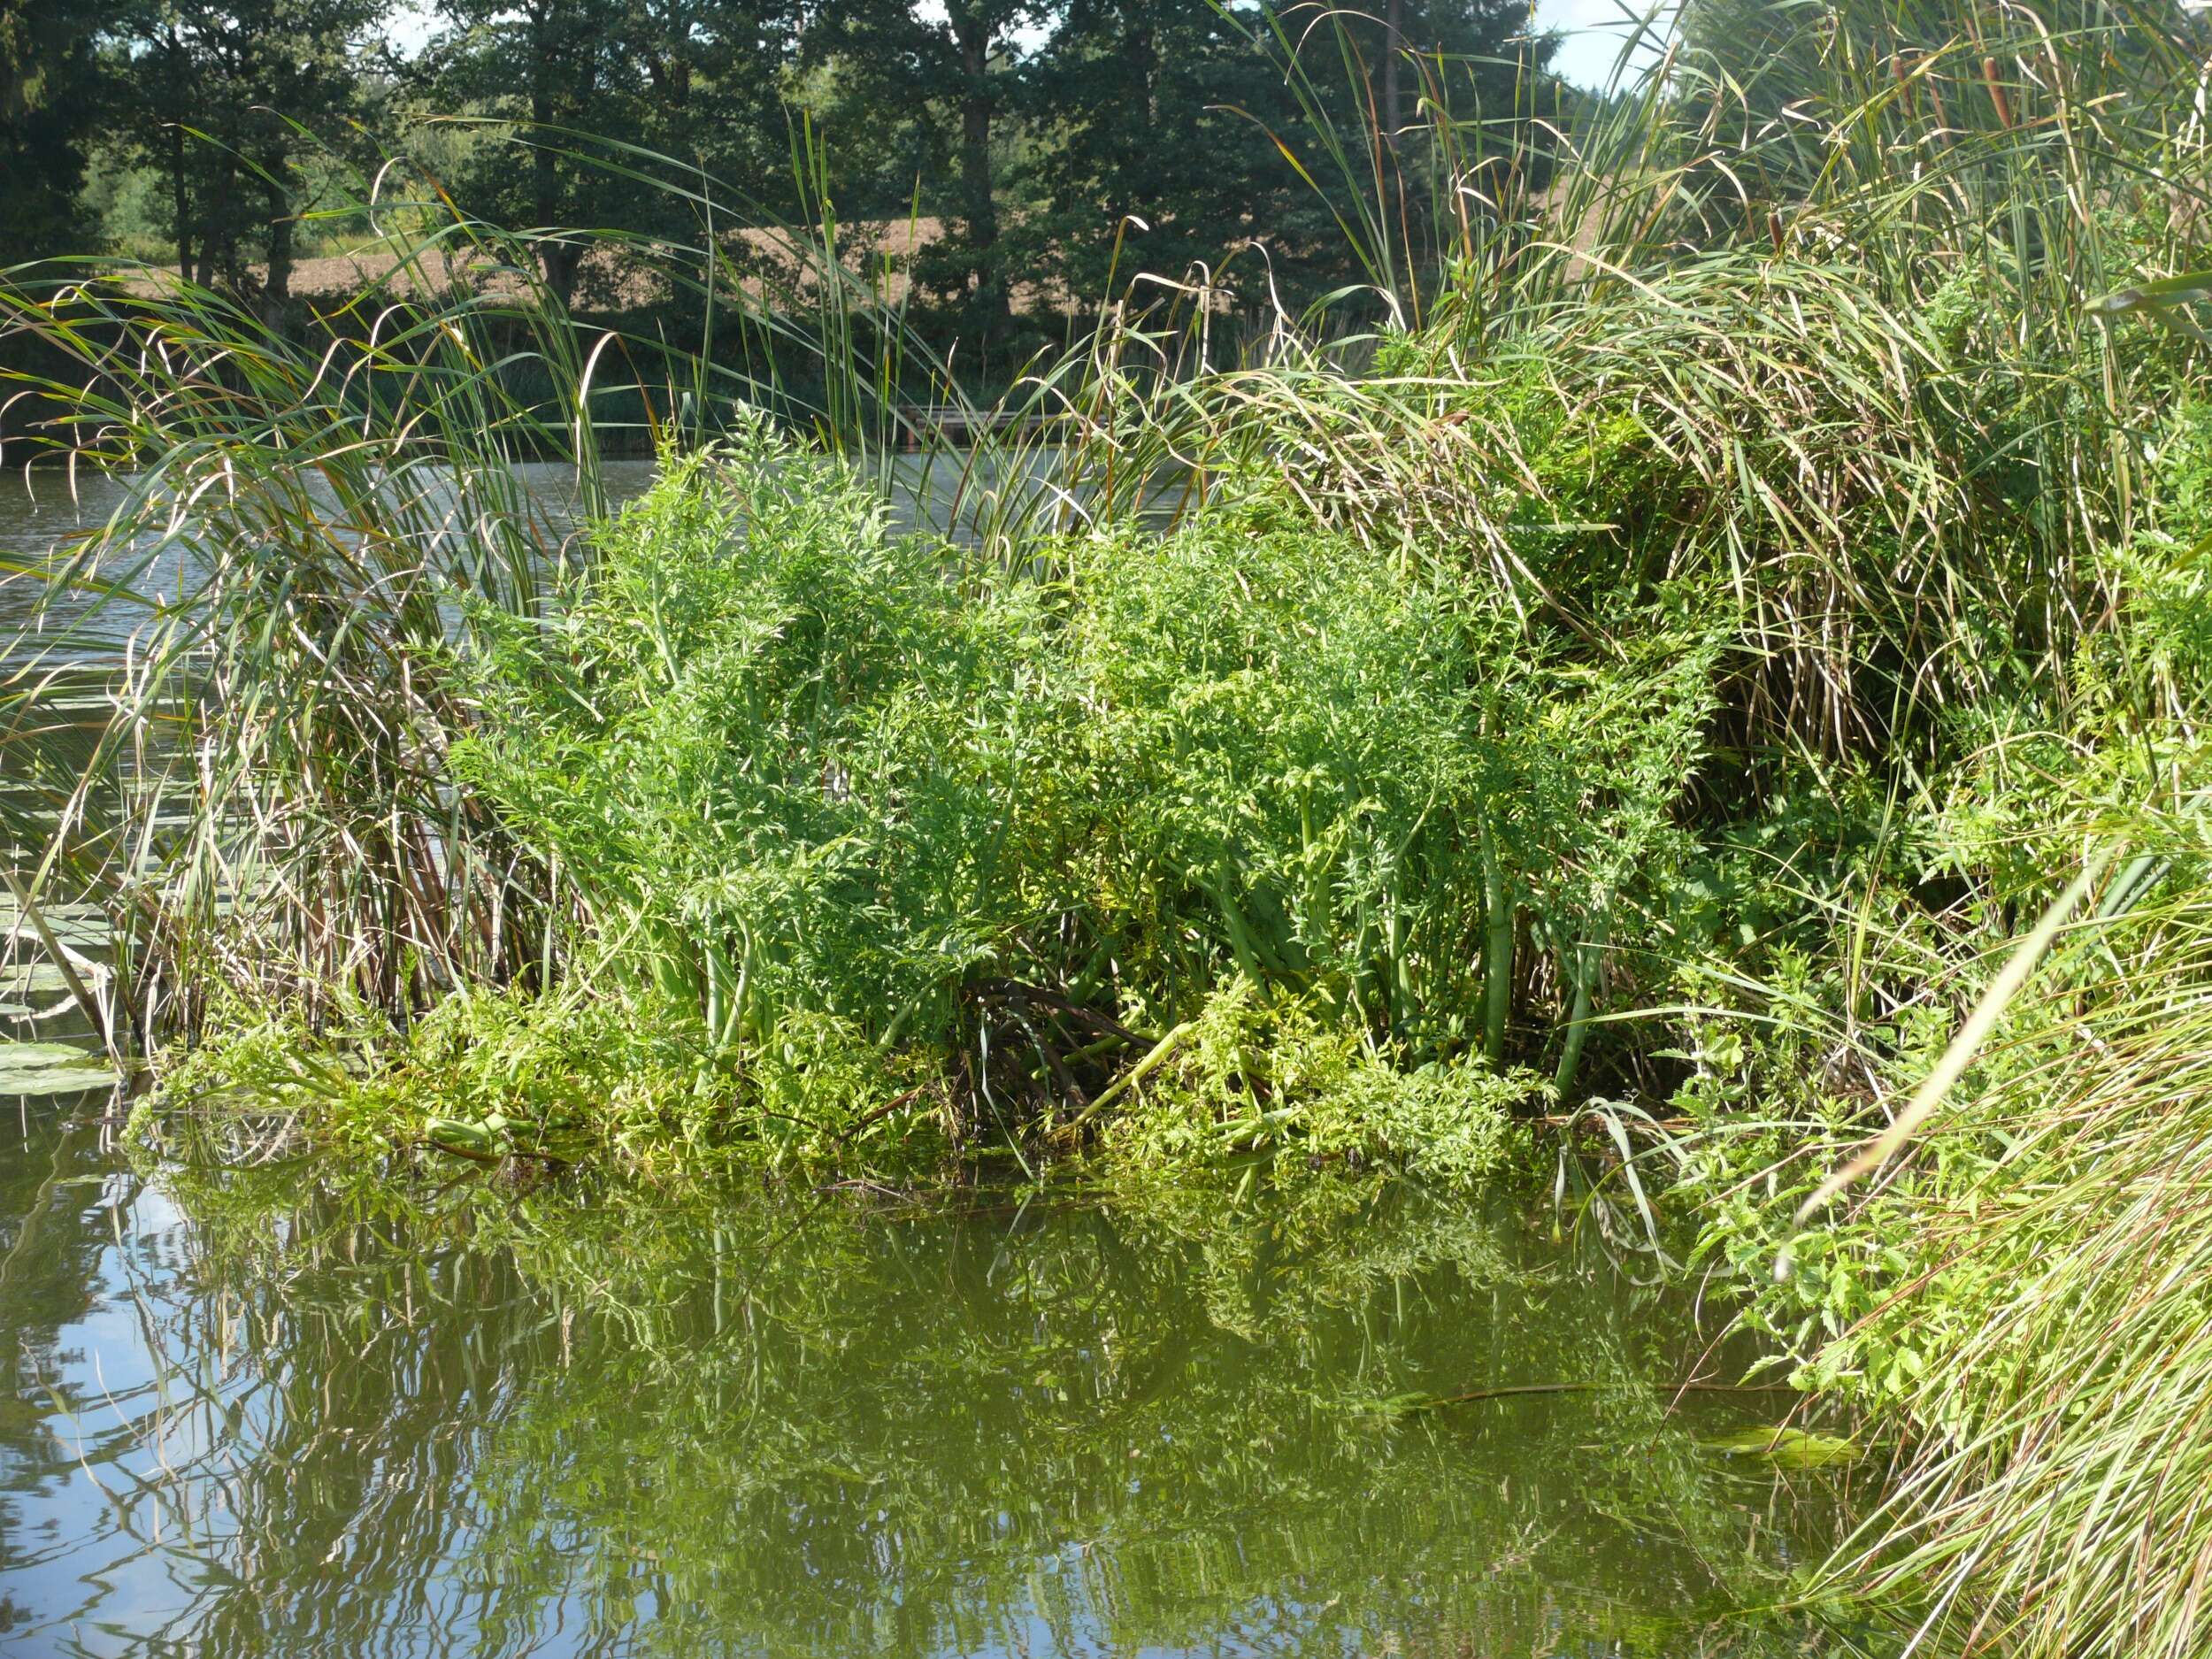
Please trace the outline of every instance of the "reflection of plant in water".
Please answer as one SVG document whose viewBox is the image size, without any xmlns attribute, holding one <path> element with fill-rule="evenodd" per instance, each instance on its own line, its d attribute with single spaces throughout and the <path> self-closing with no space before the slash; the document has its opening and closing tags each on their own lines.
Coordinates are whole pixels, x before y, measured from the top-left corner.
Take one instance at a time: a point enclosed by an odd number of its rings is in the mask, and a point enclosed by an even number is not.
<svg viewBox="0 0 2212 1659">
<path fill-rule="evenodd" d="M 259 1594 L 209 1594 L 204 1628 L 235 1647 L 342 1640 L 369 1651 L 410 1621 L 467 1626 L 483 1652 L 524 1652 L 557 1617 L 635 1651 L 925 1654 L 1020 1637 L 1031 1651 L 1213 1644 L 1231 1621 L 1254 1650 L 1327 1652 L 1463 1636 L 1485 1653 L 1630 1640 L 1630 1653 L 1682 1653 L 1690 1610 L 1774 1598 L 1802 1504 L 1697 1446 L 1694 1430 L 1743 1421 L 1736 1402 L 1701 1395 L 1674 1412 L 1652 1385 L 1691 1368 L 1679 1310 L 1494 1216 L 1347 1183 L 1313 1183 L 1288 1201 L 1244 1208 L 1203 1188 L 987 1203 L 957 1215 L 889 1212 L 850 1200 L 526 1193 L 325 1193 L 302 1202 L 297 1171 L 173 1177 L 205 1242 L 197 1273 L 239 1294 L 233 1370 L 252 1377 L 257 1450 L 230 1474 L 240 1550 L 259 1561 Z M 1606 1387 L 1397 1412 L 1389 1402 L 1498 1383 L 1572 1379 Z M 342 1593 L 309 1563 L 345 1563 Z"/>
<path fill-rule="evenodd" d="M 62 1381 L 61 1333 L 85 1317 L 93 1305 L 98 1256 L 107 1240 L 103 1223 L 111 1197 L 88 1134 L 67 1132 L 26 1141 L 22 1156 L 0 1158 L 0 1358 L 7 1364 L 6 1386 L 0 1389 L 0 1572 L 19 1568 L 39 1547 L 21 1525 L 20 1500 L 50 1482 L 75 1460 L 60 1435 L 72 1415 L 99 1407 Z M 0 1596 L 0 1634 L 8 1630 L 10 1598 Z"/>
</svg>

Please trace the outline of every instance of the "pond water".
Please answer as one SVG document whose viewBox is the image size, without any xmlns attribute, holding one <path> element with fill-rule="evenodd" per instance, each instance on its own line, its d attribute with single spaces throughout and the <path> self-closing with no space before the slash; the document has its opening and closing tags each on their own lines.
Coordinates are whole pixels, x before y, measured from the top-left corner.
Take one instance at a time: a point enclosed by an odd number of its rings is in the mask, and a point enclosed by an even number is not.
<svg viewBox="0 0 2212 1659">
<path fill-rule="evenodd" d="M 19 467 L 0 472 L 0 661 L 28 641 L 12 638 L 35 620 L 46 585 L 40 579 L 57 549 L 99 529 L 130 502 L 139 477 L 43 465 L 30 473 Z M 950 455 L 886 457 L 886 482 L 893 522 L 902 528 L 927 526 L 966 540 L 967 515 L 1002 495 L 1050 493 L 1054 451 L 1039 448 L 1025 451 L 1016 471 L 994 458 Z M 566 462 L 518 464 L 514 470 L 550 544 L 574 526 L 577 474 Z M 143 568 L 134 558 L 111 559 L 104 572 L 112 579 L 127 574 L 134 595 L 171 601 L 192 586 L 182 542 L 146 545 Z M 601 478 L 610 506 L 618 507 L 646 489 L 657 467 L 651 459 L 615 459 L 601 463 Z M 145 618 L 142 608 L 109 597 L 84 640 L 101 657 Z M 43 626 L 46 633 L 77 623 L 95 604 L 89 592 L 50 597 Z M 1161 485 L 1162 498 L 1172 501 L 1174 486 Z"/>
<path fill-rule="evenodd" d="M 0 645 L 33 621 L 44 588 L 38 576 L 56 548 L 105 526 L 131 499 L 136 476 L 81 470 L 73 476 L 58 466 L 42 465 L 29 474 L 19 467 L 0 473 Z M 173 598 L 189 583 L 182 543 L 147 548 L 151 557 L 142 570 L 130 561 L 111 562 L 111 574 L 127 569 L 133 590 L 148 597 Z M 531 500 L 557 525 L 565 520 L 575 499 L 575 473 L 567 464 L 548 462 L 519 465 L 516 470 Z M 643 491 L 654 475 L 653 461 L 619 460 L 603 464 L 603 477 L 611 503 L 617 504 Z M 144 617 L 142 610 L 111 600 L 91 633 L 93 641 L 112 643 Z M 92 605 L 91 595 L 81 593 L 49 605 L 48 630 L 73 622 Z"/>
<path fill-rule="evenodd" d="M 1786 1471 L 1711 1443 L 1788 1408 L 1776 1394 L 1673 1391 L 1683 1378 L 1735 1379 L 1747 1355 L 1713 1343 L 1687 1289 L 1640 1289 L 1597 1252 L 1555 1243 L 1543 1201 L 1486 1207 L 1333 1186 L 1264 1202 L 1186 1188 L 1118 1199 L 979 1194 L 930 1210 L 857 1190 L 795 1195 L 749 1184 L 687 1198 L 428 1175 L 372 1200 L 278 1156 L 256 1168 L 123 1156 L 101 1096 L 9 1107 L 0 1162 L 0 1326 L 15 1373 L 0 1402 L 0 1652 L 14 1655 L 1766 1655 L 1841 1651 L 1785 1624 L 1740 1617 L 1821 1549 L 1849 1502 L 1847 1471 Z"/>
</svg>

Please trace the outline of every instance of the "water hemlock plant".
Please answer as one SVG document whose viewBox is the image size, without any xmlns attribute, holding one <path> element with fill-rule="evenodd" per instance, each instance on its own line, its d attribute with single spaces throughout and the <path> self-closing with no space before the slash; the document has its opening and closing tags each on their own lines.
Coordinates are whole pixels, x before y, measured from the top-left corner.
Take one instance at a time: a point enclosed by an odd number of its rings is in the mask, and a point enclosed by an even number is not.
<svg viewBox="0 0 2212 1659">
<path fill-rule="evenodd" d="M 387 1135 L 454 1139 L 465 1101 L 499 1148 L 572 1156 L 673 1130 L 686 1144 L 829 1160 L 1014 1140 L 1195 1158 L 1278 1147 L 1474 1179 L 1507 1160 L 1507 1118 L 1553 1092 L 1519 1061 L 1573 1049 L 1532 1019 L 1525 988 L 1504 999 L 1529 1030 L 1485 1029 L 1492 979 L 1549 977 L 1586 1016 L 1598 972 L 1589 938 L 1613 953 L 1652 952 L 1663 878 L 1688 852 L 1671 811 L 1696 775 L 1717 650 L 1687 626 L 1678 595 L 1633 628 L 1636 649 L 1601 664 L 1529 635 L 1454 564 L 1408 559 L 1287 521 L 1259 503 L 1208 510 L 1163 536 L 1138 527 L 1051 537 L 1014 565 L 933 534 L 899 534 L 851 469 L 753 429 L 724 443 L 664 456 L 658 481 L 602 526 L 557 601 L 534 617 L 475 605 L 475 643 L 443 664 L 473 712 L 448 754 L 454 779 L 505 836 L 552 874 L 551 986 L 538 1003 L 490 992 L 451 1000 L 402 1032 L 346 1033 L 370 1066 L 331 1070 L 337 1095 L 394 1107 Z M 194 1080 L 246 1066 L 234 1033 L 188 1063 Z"/>
</svg>

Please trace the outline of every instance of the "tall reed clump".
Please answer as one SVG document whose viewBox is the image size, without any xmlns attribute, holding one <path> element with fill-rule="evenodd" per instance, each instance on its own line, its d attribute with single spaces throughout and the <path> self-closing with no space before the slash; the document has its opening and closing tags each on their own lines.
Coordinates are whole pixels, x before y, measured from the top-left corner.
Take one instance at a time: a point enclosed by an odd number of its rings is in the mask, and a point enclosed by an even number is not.
<svg viewBox="0 0 2212 1659">
<path fill-rule="evenodd" d="M 2212 1300 L 2204 1288 L 2212 1239 L 2204 1217 L 2212 1080 L 2205 1067 L 2208 895 L 2200 831 L 2156 811 L 2131 825 L 2131 845 L 2174 849 L 2177 827 L 2189 864 L 2138 898 L 2116 881 L 2099 896 L 2130 911 L 2087 930 L 2081 954 L 2110 955 L 2105 963 L 2054 963 L 2050 979 L 2066 987 L 2014 1013 L 2004 1041 L 1915 1168 L 1834 1231 L 1798 1294 L 1834 1317 L 1842 1332 L 1812 1357 L 1809 1380 L 1859 1394 L 1924 1434 L 1888 1498 L 1839 1567 L 1856 1587 L 1943 1610 L 1950 1631 L 1990 1647 L 2032 1654 L 2187 1655 L 2203 1652 L 2207 1618 L 2197 1590 L 2212 1548 L 2204 1496 L 2212 1453 L 2201 1411 L 2212 1370 Z"/>
<path fill-rule="evenodd" d="M 2212 1088 L 2205 1064 L 2212 886 L 2204 828 L 2212 608 L 2206 586 L 2208 444 L 2202 412 L 2185 408 L 2160 436 L 2151 528 L 2108 563 L 2120 575 L 2114 617 L 2069 664 L 2065 726 L 2004 709 L 1986 719 L 1982 746 L 1952 775 L 1930 840 L 1970 880 L 1941 951 L 1869 903 L 1850 935 L 1867 983 L 1896 998 L 1878 1016 L 1913 1034 L 1893 1061 L 1861 1065 L 1897 1124 L 1870 1148 L 1839 1088 L 1769 1079 L 1808 1112 L 1801 1150 L 1870 1160 L 1885 1173 L 1870 1191 L 1814 1186 L 1823 1161 L 1793 1155 L 1775 1163 L 1724 1147 L 1705 1170 L 1716 1193 L 1709 1246 L 1760 1286 L 1752 1315 L 1798 1357 L 1802 1381 L 1855 1398 L 1911 1436 L 1893 1491 L 1830 1571 L 1835 1582 L 1890 1598 L 1978 1652 L 2177 1655 L 2203 1651 L 2208 1619 L 2198 1589 L 2212 1545 L 2203 1495 L 2212 1443 L 2202 1418 L 2212 1319 L 2203 1267 L 2212 1243 L 2204 1200 Z M 1989 1018 L 1954 1036 L 1945 1010 L 1970 1002 Z M 1871 1045 L 1838 1025 L 1830 1054 L 1864 1055 Z M 1787 1243 L 1783 1277 L 1771 1272 L 1793 1210 L 1809 1225 Z M 2047 926 L 2020 946 L 2007 936 L 2041 910 Z M 2000 965 L 2016 962 L 2033 975 L 2008 987 Z M 1915 973 L 1924 988 L 1889 994 Z"/>
<path fill-rule="evenodd" d="M 1734 799 L 1711 802 L 1715 875 L 1758 926 L 1738 940 L 1686 940 L 1679 959 L 1689 1069 L 1672 1098 L 1696 1129 L 1679 1149 L 1709 1193 L 1708 1250 L 1740 1269 L 1755 1319 L 1796 1359 L 1802 1381 L 1855 1398 L 1901 1443 L 1893 1494 L 1828 1582 L 1893 1601 L 1940 1644 L 2038 1655 L 2198 1654 L 2207 1643 L 2203 1297 L 2197 1280 L 2206 1099 L 2193 1056 L 2203 991 L 2204 449 L 2199 336 L 2158 303 L 2203 290 L 2162 279 L 2203 262 L 2200 104 L 2208 40 L 2194 20 L 2119 8 L 1894 14 L 1831 7 L 1785 104 L 1765 110 L 1724 62 L 1693 62 L 1678 106 L 1696 138 L 1653 228 L 1699 225 L 1698 244 L 1591 280 L 1588 306 L 1534 323 L 1538 419 L 1497 419 L 1495 395 L 1473 398 L 1451 444 L 1495 443 L 1561 501 L 1548 432 L 1658 470 L 1662 488 L 1598 494 L 1589 519 L 1639 526 L 1623 551 L 1726 574 L 1744 622 L 1718 737 Z M 1499 565 L 1502 586 L 1564 605 L 1608 570 L 1586 533 Z M 1448 480 L 1432 496 L 1506 549 L 1529 545 Z M 1831 1164 L 1884 1172 L 1872 1187 L 1821 1180 Z M 1432 388 L 1440 352 L 1497 362 L 1448 341 L 1416 365 Z M 1709 246 L 1729 204 L 1742 210 L 1734 247 Z"/>
<path fill-rule="evenodd" d="M 346 992 L 391 1007 L 480 978 L 510 978 L 538 954 L 543 897 L 528 857 L 447 785 L 443 749 L 468 715 L 430 658 L 444 646 L 461 598 L 526 614 L 536 605 L 563 532 L 528 503 L 514 465 L 565 436 L 576 408 L 530 407 L 507 396 L 503 376 L 535 354 L 579 387 L 582 342 L 526 303 L 361 305 L 319 340 L 287 340 L 234 300 L 162 279 L 89 274 L 40 293 L 0 288 L 0 331 L 30 337 L 85 377 L 19 388 L 56 413 L 18 446 L 42 481 L 65 495 L 76 467 L 120 468 L 126 494 L 109 518 L 12 577 L 42 583 L 44 603 L 0 653 L 0 760 L 36 788 L 7 797 L 15 842 L 38 850 L 29 885 L 107 907 L 122 997 L 142 1037 L 196 1023 L 211 985 L 250 982 L 279 995 Z M 596 462 L 587 434 L 580 476 L 588 499 Z M 53 735 L 73 726 L 79 749 L 58 751 Z"/>
<path fill-rule="evenodd" d="M 2088 303 L 2144 277 L 2185 269 L 2197 242 L 2204 132 L 2193 111 L 2200 27 L 2162 8 L 2092 4 L 1992 18 L 1950 8 L 1820 8 L 1820 50 L 1773 111 L 1738 83 L 1756 67 L 1688 50 L 1581 133 L 1544 196 L 1496 199 L 1516 235 L 1509 257 L 1457 266 L 1457 282 L 1430 299 L 1427 326 L 1386 343 L 1375 374 L 1349 380 L 1318 364 L 1226 374 L 1191 389 L 1164 418 L 1185 454 L 1217 461 L 1222 485 L 1283 458 L 1311 512 L 1363 536 L 1454 548 L 1491 572 L 1506 603 L 1577 626 L 1594 597 L 1691 574 L 1723 581 L 1740 607 L 1734 734 L 1755 757 L 1932 754 L 1930 727 L 1945 709 L 2042 673 L 2100 612 L 2101 551 L 2134 534 L 2147 486 L 2138 437 L 2185 374 L 2189 348 L 2173 334 L 2108 330 Z"/>
</svg>

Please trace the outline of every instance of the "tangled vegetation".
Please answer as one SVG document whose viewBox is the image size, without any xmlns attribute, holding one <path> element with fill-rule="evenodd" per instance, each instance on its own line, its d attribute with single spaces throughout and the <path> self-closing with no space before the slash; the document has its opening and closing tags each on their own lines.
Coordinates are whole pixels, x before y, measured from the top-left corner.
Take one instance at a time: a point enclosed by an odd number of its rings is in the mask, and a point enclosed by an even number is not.
<svg viewBox="0 0 2212 1659">
<path fill-rule="evenodd" d="M 209 1037 L 172 1070 L 172 1092 L 293 1113 L 346 1146 L 426 1146 L 478 1161 L 762 1157 L 788 1169 L 912 1169 L 957 1155 L 1396 1167 L 1459 1184 L 1509 1163 L 1518 1119 L 1591 1133 L 1638 1206 L 1664 1175 L 1798 1381 L 1863 1406 L 1904 1446 L 1887 1502 L 1830 1574 L 1975 1652 L 2193 1658 L 2210 1641 L 2206 1178 L 2212 872 L 2205 832 L 2212 437 L 2202 335 L 2205 26 L 2149 6 L 1881 9 L 1839 0 L 1807 49 L 1742 62 L 1713 28 L 1583 133 L 1540 196 L 1477 149 L 1459 156 L 1472 211 L 1447 273 L 1394 299 L 1402 325 L 1347 344 L 1292 319 L 1225 368 L 1205 303 L 1146 334 L 1110 324 L 1023 389 L 1010 440 L 930 465 L 914 529 L 889 520 L 884 361 L 911 344 L 825 269 L 826 400 L 809 432 L 776 434 L 732 405 L 753 388 L 670 364 L 660 482 L 618 515 L 595 497 L 592 365 L 543 294 L 491 325 L 480 303 L 302 343 L 188 288 L 8 296 L 8 324 L 101 369 L 89 391 L 48 385 L 78 457 L 142 461 L 134 505 L 49 575 L 48 633 L 17 640 L 0 742 L 41 808 L 34 883 L 99 895 L 117 926 L 119 1004 L 150 1038 Z M 66 643 L 127 624 L 138 645 L 92 730 L 55 710 Z M 578 448 L 588 527 L 576 542 L 521 500 L 505 464 L 557 442 Z M 496 365 L 526 328 L 566 403 L 514 403 Z M 151 530 L 196 554 L 189 605 L 142 593 Z"/>
<path fill-rule="evenodd" d="M 538 1004 L 487 989 L 435 1005 L 408 1034 L 351 1032 L 355 1049 L 400 1047 L 407 1085 L 326 1066 L 290 1083 L 395 1134 L 496 1120 L 485 1148 L 557 1154 L 676 1132 L 693 1148 L 735 1145 L 833 1161 L 1025 1133 L 1064 1141 L 1094 1124 L 1116 1148 L 1184 1157 L 1294 1144 L 1312 1156 L 1381 1157 L 1466 1180 L 1502 1164 L 1507 1112 L 1550 1091 L 1514 1061 L 1540 1054 L 1517 979 L 1568 986 L 1586 1015 L 1601 949 L 1655 954 L 1655 918 L 1691 848 L 1673 812 L 1697 772 L 1717 654 L 1680 594 L 1616 624 L 1636 645 L 1610 664 L 1580 659 L 1491 608 L 1469 572 L 1317 533 L 1260 503 L 1211 508 L 1162 535 L 1132 526 L 1037 540 L 1022 567 L 888 527 L 881 502 L 842 465 L 754 431 L 665 462 L 658 483 L 594 535 L 594 553 L 541 616 L 478 608 L 479 648 L 446 664 L 476 713 L 448 758 L 471 800 L 557 881 L 562 986 Z M 187 1076 L 261 1097 L 307 1033 L 283 1018 L 211 1044 Z M 1558 1040 L 1553 1088 L 1573 1086 L 1580 1041 Z"/>
</svg>

